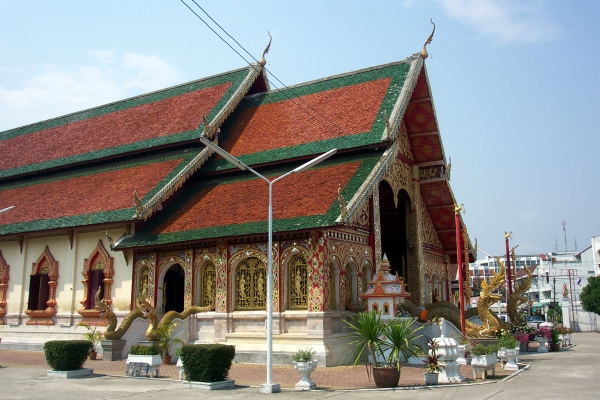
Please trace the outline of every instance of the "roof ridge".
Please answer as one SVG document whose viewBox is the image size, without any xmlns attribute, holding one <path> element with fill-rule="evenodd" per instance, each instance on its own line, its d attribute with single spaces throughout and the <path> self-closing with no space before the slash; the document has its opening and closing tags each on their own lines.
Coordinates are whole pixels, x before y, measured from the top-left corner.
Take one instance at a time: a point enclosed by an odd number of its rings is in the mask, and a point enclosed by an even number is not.
<svg viewBox="0 0 600 400">
<path fill-rule="evenodd" d="M 251 99 L 256 97 L 263 96 L 284 91 L 290 90 L 309 85 L 317 84 L 323 82 L 334 79 L 342 78 L 362 73 L 373 71 L 379 69 L 387 68 L 396 65 L 400 65 L 409 63 L 413 63 L 416 59 L 413 55 L 403 60 L 393 62 L 372 67 L 364 68 L 357 70 L 334 75 L 309 81 L 287 86 L 287 84 L 285 88 L 275 89 L 264 92 L 254 94 L 246 96 L 246 99 Z"/>
</svg>

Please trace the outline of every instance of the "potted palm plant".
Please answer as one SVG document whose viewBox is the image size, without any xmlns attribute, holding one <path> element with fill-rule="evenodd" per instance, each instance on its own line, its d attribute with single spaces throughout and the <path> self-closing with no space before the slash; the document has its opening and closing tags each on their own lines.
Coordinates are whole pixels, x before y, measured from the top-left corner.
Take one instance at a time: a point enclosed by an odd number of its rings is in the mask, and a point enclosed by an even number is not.
<svg viewBox="0 0 600 400">
<path fill-rule="evenodd" d="M 368 312 L 361 312 L 352 318 L 350 322 L 346 321 L 350 329 L 348 336 L 352 340 L 348 343 L 344 360 L 348 359 L 348 364 L 358 365 L 362 360 L 366 358 L 367 373 L 370 379 L 370 371 L 367 364 L 370 358 L 375 383 L 377 387 L 397 387 L 400 377 L 400 368 L 401 355 L 407 359 L 417 353 L 417 346 L 413 344 L 414 340 L 421 336 L 416 334 L 421 327 L 413 328 L 414 319 L 394 319 L 388 323 L 381 320 L 381 314 L 373 311 Z"/>
<path fill-rule="evenodd" d="M 157 333 L 160 338 L 159 343 L 159 347 L 163 352 L 162 359 L 162 363 L 166 365 L 171 364 L 171 359 L 170 350 L 172 345 L 176 343 L 185 344 L 180 338 L 174 337 L 174 331 L 178 324 L 174 322 L 168 325 L 158 326 Z"/>
<path fill-rule="evenodd" d="M 88 323 L 81 322 L 76 326 L 81 326 L 86 328 L 87 332 L 83 334 L 85 340 L 92 342 L 92 348 L 88 355 L 90 360 L 96 360 L 97 356 L 97 346 L 103 338 L 103 335 L 101 331 L 98 331 L 96 326 L 91 327 Z"/>
</svg>

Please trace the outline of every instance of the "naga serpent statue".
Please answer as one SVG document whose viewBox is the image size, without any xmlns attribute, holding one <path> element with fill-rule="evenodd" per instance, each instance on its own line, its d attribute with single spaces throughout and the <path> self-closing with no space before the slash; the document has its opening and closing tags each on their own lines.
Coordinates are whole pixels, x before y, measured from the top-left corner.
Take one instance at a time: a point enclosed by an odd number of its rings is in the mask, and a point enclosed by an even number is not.
<svg viewBox="0 0 600 400">
<path fill-rule="evenodd" d="M 163 330 L 167 328 L 171 325 L 172 321 L 177 318 L 183 320 L 187 319 L 190 315 L 204 312 L 208 312 L 214 310 L 215 306 L 214 302 L 205 307 L 195 306 L 191 306 L 181 313 L 173 310 L 166 313 L 157 325 L 156 328 L 151 331 L 152 326 L 148 329 L 147 338 L 149 334 L 156 336 L 158 331 Z"/>
<path fill-rule="evenodd" d="M 117 325 L 117 318 L 110 307 L 104 300 L 99 298 L 100 291 L 98 291 L 95 299 L 96 301 L 95 306 L 96 310 L 100 311 L 100 317 L 108 320 L 109 323 L 103 337 L 107 340 L 120 340 L 127 331 L 134 320 L 139 317 L 144 317 L 141 311 L 137 309 L 132 310 L 124 319 L 118 329 L 116 329 Z"/>
<path fill-rule="evenodd" d="M 484 281 L 481 286 L 482 290 L 479 298 L 477 307 L 465 311 L 465 319 L 478 315 L 484 325 L 478 325 L 470 321 L 466 320 L 465 332 L 466 336 L 472 338 L 493 337 L 506 323 L 500 321 L 496 314 L 490 311 L 490 307 L 501 299 L 502 295 L 492 293 L 503 287 L 505 280 L 505 265 L 497 256 L 496 259 L 500 266 L 500 271 L 497 275 L 494 271 L 491 271 L 492 277 L 488 283 Z M 419 312 L 418 307 L 409 301 L 401 305 L 410 315 L 418 318 L 422 322 L 436 318 L 443 318 L 455 325 L 457 327 L 461 327 L 460 309 L 455 305 L 449 302 L 443 301 L 431 303 L 425 305 L 426 313 Z M 528 284 L 524 284 L 518 288 L 520 294 L 528 289 Z M 516 302 L 518 297 L 514 296 Z"/>
<path fill-rule="evenodd" d="M 519 306 L 529 301 L 528 296 L 523 295 L 531 288 L 532 274 L 525 266 L 525 270 L 528 276 L 524 279 L 518 284 L 515 283 L 512 294 L 507 303 L 507 312 L 513 324 L 525 324 L 526 320 L 518 311 Z"/>
</svg>

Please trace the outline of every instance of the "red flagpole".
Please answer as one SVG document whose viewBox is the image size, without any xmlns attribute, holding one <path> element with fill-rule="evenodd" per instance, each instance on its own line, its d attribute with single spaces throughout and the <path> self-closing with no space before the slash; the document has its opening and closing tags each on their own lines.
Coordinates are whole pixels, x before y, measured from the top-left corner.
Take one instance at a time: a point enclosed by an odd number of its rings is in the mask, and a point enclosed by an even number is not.
<svg viewBox="0 0 600 400">
<path fill-rule="evenodd" d="M 465 329 L 466 325 L 465 320 L 465 310 L 464 283 L 464 274 L 462 260 L 461 231 L 460 216 L 460 212 L 462 209 L 462 204 L 460 207 L 455 204 L 455 216 L 456 234 L 457 256 L 457 260 L 459 276 L 458 280 L 459 280 L 460 313 L 461 317 L 461 331 L 464 338 L 465 336 Z"/>
<path fill-rule="evenodd" d="M 510 239 L 512 233 L 510 231 L 509 233 L 505 232 L 506 255 L 506 273 L 507 295 L 507 302 L 510 297 L 511 297 L 512 293 L 512 272 L 510 263 L 509 242 L 509 237 Z"/>
</svg>

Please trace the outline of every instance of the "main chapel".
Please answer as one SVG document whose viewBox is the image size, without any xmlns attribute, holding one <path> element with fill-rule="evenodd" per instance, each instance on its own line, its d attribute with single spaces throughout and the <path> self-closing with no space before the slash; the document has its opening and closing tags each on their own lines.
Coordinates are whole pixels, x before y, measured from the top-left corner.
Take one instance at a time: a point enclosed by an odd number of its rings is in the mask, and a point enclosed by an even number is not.
<svg viewBox="0 0 600 400">
<path fill-rule="evenodd" d="M 283 359 L 303 347 L 312 347 L 323 365 L 339 365 L 346 332 L 345 320 L 366 307 L 362 297 L 385 255 L 415 306 L 441 300 L 453 301 L 450 270 L 456 266 L 455 199 L 450 186 L 450 170 L 443 148 L 425 63 L 426 49 L 403 60 L 280 89 L 271 88 L 264 60 L 243 68 L 0 133 L 0 209 L 15 205 L 0 216 L 0 348 L 40 350 L 45 340 L 81 338 L 83 331 L 76 326 L 82 321 L 105 329 L 109 324 L 98 303 L 108 306 L 120 322 L 135 309 L 139 298 L 154 308 L 158 319 L 171 310 L 183 313 L 196 307 L 178 326 L 178 334 L 185 342 L 234 344 L 237 362 L 265 362 L 267 302 L 273 306 L 273 352 Z M 199 142 L 202 135 L 271 181 L 323 153 L 336 148 L 337 154 L 307 171 L 287 176 L 273 185 L 273 296 L 267 298 L 268 184 L 255 175 L 239 169 Z M 141 340 L 149 322 L 140 318 L 123 336 L 127 348 Z"/>
</svg>

